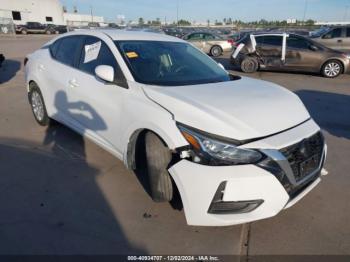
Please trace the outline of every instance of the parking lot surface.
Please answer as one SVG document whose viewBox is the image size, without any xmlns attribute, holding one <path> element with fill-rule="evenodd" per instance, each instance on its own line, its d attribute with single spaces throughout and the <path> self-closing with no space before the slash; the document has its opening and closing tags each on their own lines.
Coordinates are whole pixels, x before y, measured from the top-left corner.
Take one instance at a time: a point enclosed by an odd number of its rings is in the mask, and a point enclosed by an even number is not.
<svg viewBox="0 0 350 262">
<path fill-rule="evenodd" d="M 316 75 L 269 72 L 259 72 L 249 76 L 277 83 L 295 92 L 303 101 L 313 117 L 322 127 L 328 144 L 328 160 L 326 165 L 329 175 L 323 178 L 321 184 L 296 205 L 273 218 L 244 225 L 225 227 L 201 227 L 187 226 L 183 212 L 173 205 L 153 203 L 134 173 L 126 169 L 120 161 L 102 149 L 60 124 L 56 124 L 48 128 L 38 126 L 31 113 L 24 84 L 23 60 L 25 55 L 40 47 L 52 37 L 46 36 L 27 35 L 14 37 L 0 37 L 0 53 L 4 53 L 7 59 L 0 71 L 0 254 L 227 254 L 350 254 L 350 174 L 350 75 L 343 75 L 336 79 L 326 79 Z M 233 70 L 226 55 L 217 59 L 229 70 Z M 240 71 L 233 74 L 243 75 Z"/>
</svg>

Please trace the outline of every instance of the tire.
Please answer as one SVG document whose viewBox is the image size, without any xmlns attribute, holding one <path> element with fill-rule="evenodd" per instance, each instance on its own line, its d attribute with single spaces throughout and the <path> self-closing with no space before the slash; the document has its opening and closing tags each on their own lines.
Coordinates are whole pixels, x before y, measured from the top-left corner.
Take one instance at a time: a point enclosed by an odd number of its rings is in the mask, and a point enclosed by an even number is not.
<svg viewBox="0 0 350 262">
<path fill-rule="evenodd" d="M 30 83 L 29 101 L 34 117 L 38 124 L 42 126 L 48 126 L 50 123 L 50 119 L 48 115 L 42 94 L 38 86 L 34 83 L 32 83 L 31 85 Z"/>
<path fill-rule="evenodd" d="M 251 57 L 245 57 L 241 63 L 241 70 L 246 73 L 253 73 L 257 71 L 259 66 L 258 62 L 255 58 Z"/>
<path fill-rule="evenodd" d="M 210 55 L 214 57 L 217 57 L 221 55 L 222 54 L 222 50 L 220 46 L 213 46 L 210 51 Z"/>
<path fill-rule="evenodd" d="M 173 196 L 173 192 L 172 181 L 168 172 L 167 169 L 172 157 L 170 150 L 166 146 L 157 135 L 151 132 L 147 132 L 145 139 L 146 153 L 148 176 L 149 182 L 152 199 L 156 202 L 164 202 L 171 201 Z"/>
<path fill-rule="evenodd" d="M 22 29 L 21 34 L 26 35 L 27 34 L 27 30 L 23 30 Z"/>
<path fill-rule="evenodd" d="M 51 31 L 49 30 L 48 29 L 45 33 L 48 35 L 51 35 Z"/>
<path fill-rule="evenodd" d="M 322 66 L 321 73 L 324 77 L 329 78 L 333 78 L 337 77 L 341 74 L 343 73 L 343 66 L 341 62 L 337 60 L 329 60 Z"/>
</svg>

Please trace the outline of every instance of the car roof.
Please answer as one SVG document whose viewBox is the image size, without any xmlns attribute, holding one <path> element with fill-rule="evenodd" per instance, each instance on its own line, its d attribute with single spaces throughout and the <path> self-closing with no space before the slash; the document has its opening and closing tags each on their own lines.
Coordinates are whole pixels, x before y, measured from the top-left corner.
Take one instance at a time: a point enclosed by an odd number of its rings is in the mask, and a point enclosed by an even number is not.
<svg viewBox="0 0 350 262">
<path fill-rule="evenodd" d="M 80 34 L 96 36 L 106 35 L 115 41 L 130 40 L 159 41 L 180 42 L 184 42 L 184 41 L 178 38 L 163 34 L 141 31 L 131 31 L 123 29 L 82 29 L 84 30 L 79 30 L 67 33 L 61 36 L 75 35 L 79 35 Z"/>
</svg>

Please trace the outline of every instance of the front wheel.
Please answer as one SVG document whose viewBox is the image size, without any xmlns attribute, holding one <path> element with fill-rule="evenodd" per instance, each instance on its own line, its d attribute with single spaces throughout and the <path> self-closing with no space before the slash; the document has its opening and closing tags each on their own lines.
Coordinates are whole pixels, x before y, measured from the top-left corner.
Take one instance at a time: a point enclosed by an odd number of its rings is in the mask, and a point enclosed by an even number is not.
<svg viewBox="0 0 350 262">
<path fill-rule="evenodd" d="M 43 97 L 41 92 L 39 88 L 36 84 L 32 83 L 31 86 L 29 94 L 29 100 L 33 114 L 35 119 L 40 125 L 45 126 L 49 125 L 50 119 L 47 113 Z"/>
<path fill-rule="evenodd" d="M 145 137 L 146 153 L 147 164 L 149 184 L 150 186 L 152 198 L 155 202 L 163 202 L 170 201 L 173 196 L 173 192 L 172 181 L 169 174 L 167 170 L 172 157 L 171 153 L 169 149 L 157 135 L 151 132 L 148 132 Z"/>
<path fill-rule="evenodd" d="M 321 72 L 324 77 L 330 78 L 334 78 L 338 76 L 342 73 L 343 69 L 343 65 L 339 61 L 335 60 L 332 60 L 327 62 L 323 65 L 322 70 Z"/>
</svg>

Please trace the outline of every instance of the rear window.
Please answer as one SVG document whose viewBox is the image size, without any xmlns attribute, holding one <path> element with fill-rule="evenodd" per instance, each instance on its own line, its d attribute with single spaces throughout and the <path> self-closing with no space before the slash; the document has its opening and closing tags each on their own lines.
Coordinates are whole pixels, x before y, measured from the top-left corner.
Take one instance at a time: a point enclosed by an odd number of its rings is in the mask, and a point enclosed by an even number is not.
<svg viewBox="0 0 350 262">
<path fill-rule="evenodd" d="M 256 43 L 262 45 L 267 45 L 282 46 L 282 40 L 283 40 L 282 36 L 256 36 Z"/>
<path fill-rule="evenodd" d="M 56 41 L 50 45 L 49 49 L 52 56 L 53 57 L 54 57 L 55 59 L 56 55 L 60 42 L 60 40 L 58 40 Z"/>
<path fill-rule="evenodd" d="M 79 50 L 80 45 L 79 45 L 81 38 L 80 36 L 73 36 L 69 37 L 61 38 L 58 48 L 55 55 L 55 59 L 65 64 L 70 66 L 74 66 L 74 64 L 77 53 Z"/>
</svg>

